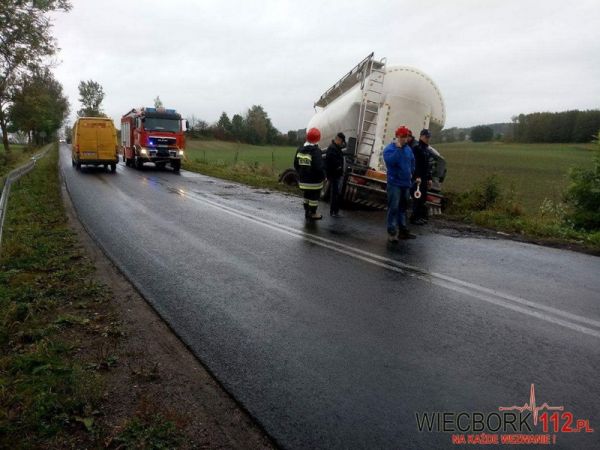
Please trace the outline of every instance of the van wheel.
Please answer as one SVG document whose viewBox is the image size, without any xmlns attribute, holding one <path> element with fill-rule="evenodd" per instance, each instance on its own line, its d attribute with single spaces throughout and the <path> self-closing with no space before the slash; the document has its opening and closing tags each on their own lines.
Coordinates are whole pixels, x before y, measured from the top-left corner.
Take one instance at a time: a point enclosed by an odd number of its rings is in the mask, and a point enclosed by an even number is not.
<svg viewBox="0 0 600 450">
<path fill-rule="evenodd" d="M 115 173 L 116 171 L 116 163 L 112 163 L 110 166 L 111 173 Z"/>
</svg>

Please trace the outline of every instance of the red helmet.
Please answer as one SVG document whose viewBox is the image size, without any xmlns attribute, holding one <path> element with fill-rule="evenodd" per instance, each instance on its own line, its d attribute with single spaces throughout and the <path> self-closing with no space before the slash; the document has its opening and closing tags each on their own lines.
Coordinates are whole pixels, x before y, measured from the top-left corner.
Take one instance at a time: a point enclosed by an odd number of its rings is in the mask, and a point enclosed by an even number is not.
<svg viewBox="0 0 600 450">
<path fill-rule="evenodd" d="M 410 133 L 410 131 L 407 127 L 403 126 L 401 126 L 396 130 L 395 135 L 397 137 L 408 137 Z"/>
<path fill-rule="evenodd" d="M 306 137 L 308 142 L 314 144 L 319 142 L 321 138 L 321 134 L 319 130 L 316 128 L 312 128 L 307 131 L 307 133 Z"/>
</svg>

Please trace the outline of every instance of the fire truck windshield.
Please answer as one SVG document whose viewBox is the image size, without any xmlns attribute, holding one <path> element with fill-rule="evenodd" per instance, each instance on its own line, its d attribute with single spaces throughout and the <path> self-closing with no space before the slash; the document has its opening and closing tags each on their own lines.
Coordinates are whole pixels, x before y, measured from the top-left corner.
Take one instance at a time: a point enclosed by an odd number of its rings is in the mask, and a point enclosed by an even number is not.
<svg viewBox="0 0 600 450">
<path fill-rule="evenodd" d="M 180 132 L 180 121 L 177 119 L 170 119 L 160 118 L 146 117 L 144 123 L 144 128 L 147 130 L 176 132 Z"/>
</svg>

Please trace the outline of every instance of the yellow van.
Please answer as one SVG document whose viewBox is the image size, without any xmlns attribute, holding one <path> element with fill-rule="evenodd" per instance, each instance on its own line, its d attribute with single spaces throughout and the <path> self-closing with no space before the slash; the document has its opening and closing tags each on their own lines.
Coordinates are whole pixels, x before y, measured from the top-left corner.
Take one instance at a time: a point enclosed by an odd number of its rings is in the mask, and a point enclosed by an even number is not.
<svg viewBox="0 0 600 450">
<path fill-rule="evenodd" d="M 116 131 L 112 119 L 103 117 L 82 117 L 77 119 L 73 127 L 72 134 L 72 164 L 79 170 L 82 165 L 104 165 L 105 169 L 110 166 L 112 172 L 116 172 L 116 165 L 118 161 L 118 149 Z"/>
</svg>

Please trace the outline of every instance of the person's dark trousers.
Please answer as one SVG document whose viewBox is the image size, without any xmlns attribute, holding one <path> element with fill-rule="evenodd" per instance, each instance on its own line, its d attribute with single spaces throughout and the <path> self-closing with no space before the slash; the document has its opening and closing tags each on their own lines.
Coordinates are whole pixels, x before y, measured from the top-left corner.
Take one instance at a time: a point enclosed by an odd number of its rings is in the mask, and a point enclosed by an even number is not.
<svg viewBox="0 0 600 450">
<path fill-rule="evenodd" d="M 420 188 L 421 196 L 418 200 L 414 197 L 414 193 L 416 190 L 416 183 L 411 189 L 411 196 L 413 200 L 411 217 L 411 221 L 419 219 L 428 219 L 428 209 L 426 205 L 427 191 L 427 186 L 422 184 L 421 184 Z"/>
<path fill-rule="evenodd" d="M 320 189 L 303 189 L 304 199 L 305 216 L 308 217 L 315 214 L 318 207 L 318 203 L 321 191 Z"/>
<path fill-rule="evenodd" d="M 342 177 L 339 177 L 330 179 L 330 213 L 335 214 L 339 213 L 340 206 L 341 200 L 340 196 L 341 194 L 341 189 Z"/>
</svg>

